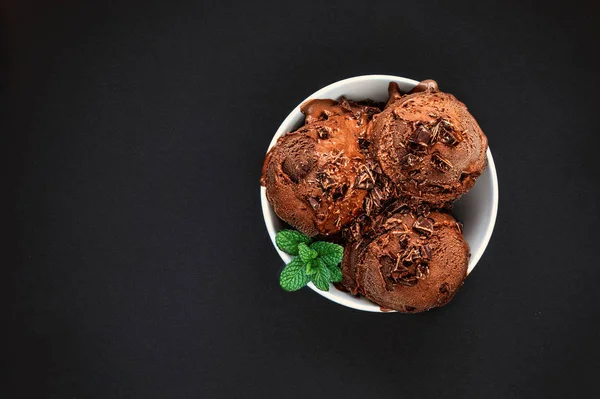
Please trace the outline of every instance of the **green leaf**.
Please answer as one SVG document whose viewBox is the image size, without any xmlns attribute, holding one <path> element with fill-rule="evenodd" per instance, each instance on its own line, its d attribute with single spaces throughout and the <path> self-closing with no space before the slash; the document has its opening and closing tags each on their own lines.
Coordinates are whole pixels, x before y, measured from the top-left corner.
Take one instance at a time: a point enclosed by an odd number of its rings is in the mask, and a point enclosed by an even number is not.
<svg viewBox="0 0 600 399">
<path fill-rule="evenodd" d="M 328 267 L 329 270 L 331 275 L 330 277 L 330 281 L 333 282 L 338 282 L 342 281 L 343 275 L 342 277 L 342 272 L 340 268 L 336 266 L 332 267 Z"/>
<path fill-rule="evenodd" d="M 318 241 L 311 244 L 310 248 L 316 250 L 321 258 L 329 268 L 337 267 L 337 266 L 341 261 L 343 257 L 343 247 L 339 245 L 327 242 L 322 241 Z"/>
<path fill-rule="evenodd" d="M 297 231 L 287 229 L 289 230 L 282 230 L 277 233 L 275 239 L 277 247 L 282 251 L 287 253 L 291 255 L 298 255 L 298 246 L 300 243 L 309 244 L 311 241 L 311 239 L 303 234 Z"/>
<path fill-rule="evenodd" d="M 319 241 L 311 244 L 310 248 L 316 250 L 320 256 L 334 256 L 340 259 L 340 262 L 343 255 L 343 247 L 337 244 L 332 243 L 323 241 Z"/>
<path fill-rule="evenodd" d="M 300 243 L 298 246 L 298 251 L 300 259 L 305 263 L 307 263 L 317 258 L 319 254 L 313 249 L 309 247 L 304 243 Z"/>
<path fill-rule="evenodd" d="M 313 266 L 313 261 L 306 263 L 306 274 L 310 276 L 310 275 L 314 274 L 316 269 Z"/>
<path fill-rule="evenodd" d="M 294 291 L 298 290 L 303 287 L 308 283 L 310 279 L 307 275 L 305 271 L 305 265 L 299 258 L 295 258 L 285 266 L 280 275 L 280 284 L 283 289 L 287 291 Z"/>
<path fill-rule="evenodd" d="M 317 259 L 316 264 L 315 273 L 311 276 L 311 280 L 318 289 L 324 291 L 329 291 L 329 285 L 331 274 L 329 269 L 321 259 Z"/>
<path fill-rule="evenodd" d="M 340 262 L 341 262 L 341 258 L 340 258 L 335 255 L 327 255 L 323 256 L 320 256 L 319 259 L 322 259 L 325 263 L 328 268 L 337 268 Z"/>
</svg>

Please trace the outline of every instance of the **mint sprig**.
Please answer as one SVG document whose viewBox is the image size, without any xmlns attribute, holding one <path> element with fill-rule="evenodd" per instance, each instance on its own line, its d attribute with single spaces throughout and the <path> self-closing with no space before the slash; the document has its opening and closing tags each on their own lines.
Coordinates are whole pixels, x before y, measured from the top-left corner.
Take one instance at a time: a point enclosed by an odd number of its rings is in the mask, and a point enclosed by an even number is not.
<svg viewBox="0 0 600 399">
<path fill-rule="evenodd" d="M 295 291 L 305 286 L 310 280 L 319 290 L 328 291 L 330 282 L 340 282 L 342 279 L 342 273 L 339 266 L 343 256 L 343 247 L 337 244 L 323 241 L 319 241 L 311 243 L 311 239 L 305 235 L 295 230 L 283 230 L 277 233 L 275 240 L 278 248 L 284 252 L 296 256 L 282 271 L 280 277 L 280 284 L 283 289 L 287 291 Z"/>
<path fill-rule="evenodd" d="M 307 246 L 305 243 L 300 243 L 298 246 L 298 254 L 301 260 L 306 264 L 310 263 L 311 262 L 319 256 L 318 252 L 312 248 Z"/>
</svg>

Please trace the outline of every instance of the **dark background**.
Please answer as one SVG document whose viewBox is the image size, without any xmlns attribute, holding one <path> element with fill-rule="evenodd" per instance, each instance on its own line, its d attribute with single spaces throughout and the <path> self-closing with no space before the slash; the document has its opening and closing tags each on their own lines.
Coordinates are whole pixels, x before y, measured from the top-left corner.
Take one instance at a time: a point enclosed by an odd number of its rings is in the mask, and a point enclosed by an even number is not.
<svg viewBox="0 0 600 399">
<path fill-rule="evenodd" d="M 3 1 L 0 89 L 3 212 L 2 267 L 3 368 L 0 394 L 3 398 L 44 397 L 77 398 L 260 398 L 264 397 L 465 398 L 521 398 L 574 397 L 597 385 L 600 350 L 596 327 L 600 314 L 598 244 L 599 144 L 598 6 L 572 1 L 556 4 L 545 2 L 298 2 L 294 4 L 217 1 Z M 467 104 L 488 136 L 500 177 L 500 208 L 494 235 L 474 274 L 449 306 L 421 315 L 368 314 L 338 306 L 307 289 L 291 294 L 280 290 L 277 277 L 282 265 L 268 238 L 259 205 L 259 178 L 263 155 L 274 132 L 291 109 L 312 92 L 344 77 L 383 72 L 418 79 L 433 78 Z"/>
</svg>

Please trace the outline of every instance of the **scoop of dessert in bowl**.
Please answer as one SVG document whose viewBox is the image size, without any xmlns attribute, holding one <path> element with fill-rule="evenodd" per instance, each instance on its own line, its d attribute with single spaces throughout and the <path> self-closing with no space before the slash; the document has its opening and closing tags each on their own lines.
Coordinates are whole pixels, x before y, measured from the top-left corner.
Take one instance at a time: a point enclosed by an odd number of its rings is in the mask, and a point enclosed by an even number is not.
<svg viewBox="0 0 600 399">
<path fill-rule="evenodd" d="M 260 195 L 265 224 L 274 246 L 287 265 L 294 257 L 276 247 L 276 234 L 291 227 L 311 238 L 334 242 L 344 247 L 341 281 L 324 290 L 309 282 L 308 286 L 317 293 L 339 304 L 362 311 L 415 313 L 443 305 L 449 302 L 481 258 L 492 234 L 498 207 L 498 185 L 495 167 L 486 137 L 464 104 L 451 95 L 440 91 L 436 82 L 429 80 L 423 82 L 390 75 L 366 75 L 338 81 L 312 94 L 295 108 L 282 123 L 270 143 L 262 173 Z"/>
</svg>

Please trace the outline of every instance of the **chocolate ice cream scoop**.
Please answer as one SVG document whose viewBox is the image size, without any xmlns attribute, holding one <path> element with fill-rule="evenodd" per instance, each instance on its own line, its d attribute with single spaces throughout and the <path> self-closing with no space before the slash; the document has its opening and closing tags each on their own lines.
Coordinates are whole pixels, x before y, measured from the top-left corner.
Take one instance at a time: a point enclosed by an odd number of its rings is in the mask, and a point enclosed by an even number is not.
<svg viewBox="0 0 600 399">
<path fill-rule="evenodd" d="M 456 199 L 468 191 L 486 166 L 487 139 L 477 123 L 464 104 L 450 94 L 440 92 L 435 81 L 429 80 L 422 82 L 406 95 L 401 95 L 397 84 L 391 82 L 389 88 L 390 99 L 384 111 L 374 117 L 368 136 L 370 144 L 369 150 L 385 176 L 396 185 L 400 193 L 408 195 L 418 201 L 424 201 L 435 207 L 441 207 Z"/>
<path fill-rule="evenodd" d="M 302 106 L 301 110 L 306 116 L 306 124 L 297 130 L 281 137 L 267 155 L 263 168 L 261 184 L 266 187 L 267 198 L 280 218 L 308 236 L 322 235 L 326 236 L 338 233 L 342 227 L 362 212 L 363 201 L 367 191 L 373 187 L 373 178 L 366 167 L 364 154 L 360 150 L 360 141 L 364 138 L 367 126 L 373 115 L 381 110 L 369 103 L 355 103 L 342 98 L 339 102 L 331 100 L 312 100 Z"/>
<path fill-rule="evenodd" d="M 466 276 L 470 254 L 468 245 L 464 239 L 459 226 L 451 215 L 434 211 L 425 216 L 414 216 L 407 209 L 375 222 L 375 227 L 358 240 L 349 242 L 346 247 L 342 269 L 344 276 L 342 283 L 344 288 L 354 294 L 359 293 L 383 308 L 395 310 L 406 313 L 420 312 L 447 304 L 462 284 Z"/>
</svg>

